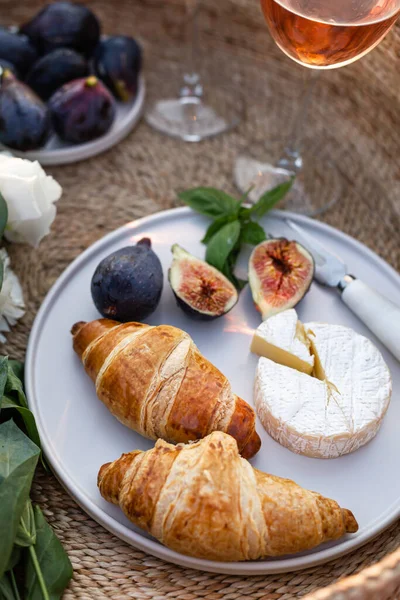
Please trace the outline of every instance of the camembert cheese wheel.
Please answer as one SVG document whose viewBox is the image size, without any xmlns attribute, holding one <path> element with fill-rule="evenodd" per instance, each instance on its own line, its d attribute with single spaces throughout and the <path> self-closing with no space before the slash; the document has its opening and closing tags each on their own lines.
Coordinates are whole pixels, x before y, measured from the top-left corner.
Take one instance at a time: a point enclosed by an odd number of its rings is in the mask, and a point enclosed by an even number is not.
<svg viewBox="0 0 400 600">
<path fill-rule="evenodd" d="M 255 404 L 258 415 L 267 432 L 278 442 L 297 453 L 320 458 L 334 458 L 354 451 L 370 441 L 377 433 L 390 402 L 392 388 L 390 372 L 381 354 L 370 340 L 343 326 L 320 323 L 304 323 L 304 331 L 309 343 L 309 356 L 313 358 L 314 366 L 310 375 L 296 367 L 299 356 L 294 354 L 296 360 L 282 360 L 282 354 L 278 355 L 279 363 L 269 349 L 278 345 L 279 331 L 285 321 L 285 312 L 267 320 L 269 331 L 274 333 L 265 337 L 265 322 L 260 326 L 264 331 L 264 341 L 267 345 L 267 353 L 259 360 L 255 384 Z M 285 334 L 282 351 L 291 353 Z"/>
</svg>

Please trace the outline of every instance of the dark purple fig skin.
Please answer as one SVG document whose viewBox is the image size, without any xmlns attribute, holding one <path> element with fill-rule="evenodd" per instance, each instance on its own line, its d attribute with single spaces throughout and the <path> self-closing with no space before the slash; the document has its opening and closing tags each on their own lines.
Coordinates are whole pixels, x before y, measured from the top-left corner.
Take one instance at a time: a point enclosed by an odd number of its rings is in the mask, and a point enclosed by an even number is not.
<svg viewBox="0 0 400 600">
<path fill-rule="evenodd" d="M 96 269 L 91 282 L 91 292 L 94 303 L 98 311 L 106 318 L 111 318 L 121 322 L 142 321 L 155 311 L 159 303 L 163 287 L 163 273 L 160 260 L 151 248 L 151 241 L 147 237 L 138 242 L 136 246 L 129 246 L 111 254 L 101 261 Z"/>
<path fill-rule="evenodd" d="M 36 49 L 31 43 L 27 36 L 15 33 L 1 27 L 0 28 L 0 58 L 10 62 L 14 65 L 20 75 L 24 77 L 38 57 Z"/>
<path fill-rule="evenodd" d="M 43 100 L 48 100 L 53 93 L 64 84 L 75 79 L 82 78 L 88 74 L 88 65 L 84 57 L 73 50 L 65 48 L 59 48 L 47 54 L 39 59 L 33 66 L 25 80 L 26 84 L 30 86 Z"/>
<path fill-rule="evenodd" d="M 61 87 L 50 99 L 48 103 L 56 133 L 64 140 L 73 143 L 84 143 L 99 137 L 108 131 L 112 124 L 115 117 L 115 101 L 111 94 L 95 76 L 74 80 Z"/>
<path fill-rule="evenodd" d="M 142 65 L 142 52 L 140 46 L 133 38 L 126 36 L 113 36 L 99 42 L 93 56 L 93 64 L 95 73 L 106 85 L 112 92 L 116 98 L 124 102 L 130 101 L 136 97 L 138 85 L 138 78 Z"/>
<path fill-rule="evenodd" d="M 20 31 L 28 36 L 41 54 L 45 54 L 57 48 L 66 47 L 73 49 L 87 56 L 91 55 L 100 38 L 100 23 L 92 11 L 82 4 L 65 1 L 61 1 L 46 5 L 31 21 L 21 27 Z"/>
<path fill-rule="evenodd" d="M 174 290 L 172 290 L 178 306 L 182 309 L 184 313 L 194 320 L 206 322 L 215 320 L 215 319 L 225 315 L 214 315 L 202 313 L 193 308 L 179 297 Z"/>
<path fill-rule="evenodd" d="M 39 97 L 27 86 L 16 79 L 9 70 L 3 73 L 0 89 L 0 142 L 8 147 L 21 151 L 27 151 L 39 148 L 45 144 L 52 130 L 49 110 Z"/>
</svg>

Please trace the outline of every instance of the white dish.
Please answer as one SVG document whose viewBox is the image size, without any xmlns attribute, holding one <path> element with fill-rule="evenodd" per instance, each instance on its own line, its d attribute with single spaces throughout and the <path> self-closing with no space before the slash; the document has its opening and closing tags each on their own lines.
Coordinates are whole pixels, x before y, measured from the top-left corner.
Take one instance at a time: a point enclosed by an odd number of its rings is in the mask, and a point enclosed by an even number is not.
<svg viewBox="0 0 400 600">
<path fill-rule="evenodd" d="M 43 148 L 27 152 L 20 152 L 3 146 L 3 149 L 11 151 L 13 155 L 31 160 L 37 160 L 42 166 L 51 165 L 56 165 L 74 163 L 97 155 L 109 149 L 121 141 L 134 128 L 141 118 L 143 111 L 145 99 L 145 82 L 142 74 L 139 79 L 138 93 L 134 101 L 125 103 L 119 102 L 116 103 L 116 114 L 115 119 L 109 131 L 104 135 L 92 141 L 82 144 L 73 145 L 62 141 L 57 135 L 53 134 L 49 140 Z"/>
<path fill-rule="evenodd" d="M 234 391 L 252 404 L 252 391 L 257 358 L 248 352 L 252 333 L 261 320 L 253 305 L 249 289 L 244 290 L 237 306 L 221 320 L 205 323 L 192 322 L 177 306 L 167 281 L 167 270 L 171 262 L 170 247 L 175 241 L 198 256 L 204 256 L 204 247 L 200 242 L 208 220 L 184 208 L 167 211 L 126 225 L 97 242 L 73 262 L 50 291 L 36 318 L 29 342 L 26 364 L 26 385 L 30 405 L 35 414 L 44 449 L 57 477 L 82 508 L 107 529 L 137 548 L 176 564 L 213 572 L 247 575 L 287 572 L 317 565 L 342 555 L 364 544 L 400 517 L 400 479 L 397 475 L 400 446 L 398 427 L 400 420 L 400 365 L 375 339 L 341 301 L 338 293 L 314 283 L 309 293 L 297 308 L 302 321 L 318 320 L 346 325 L 371 338 L 381 350 L 393 376 L 393 398 L 381 430 L 371 443 L 352 454 L 333 460 L 319 460 L 293 454 L 272 440 L 258 423 L 257 429 L 262 439 L 262 451 L 251 461 L 254 466 L 274 474 L 291 478 L 303 486 L 333 498 L 354 512 L 360 525 L 359 533 L 300 555 L 245 563 L 219 563 L 187 557 L 171 551 L 133 526 L 116 507 L 103 500 L 97 490 L 96 479 L 99 466 L 133 449 L 149 449 L 153 443 L 126 428 L 113 417 L 96 397 L 94 386 L 85 373 L 71 346 L 70 327 L 77 321 L 99 318 L 90 296 L 90 282 L 94 270 L 100 260 L 114 250 L 149 236 L 163 264 L 165 283 L 161 304 L 148 322 L 152 324 L 170 323 L 189 332 L 202 352 L 229 377 Z M 264 226 L 272 234 L 294 237 L 282 219 L 288 215 L 347 262 L 352 272 L 391 298 L 400 297 L 400 276 L 380 258 L 364 246 L 342 233 L 319 222 L 292 214 L 275 211 L 265 220 Z"/>
</svg>

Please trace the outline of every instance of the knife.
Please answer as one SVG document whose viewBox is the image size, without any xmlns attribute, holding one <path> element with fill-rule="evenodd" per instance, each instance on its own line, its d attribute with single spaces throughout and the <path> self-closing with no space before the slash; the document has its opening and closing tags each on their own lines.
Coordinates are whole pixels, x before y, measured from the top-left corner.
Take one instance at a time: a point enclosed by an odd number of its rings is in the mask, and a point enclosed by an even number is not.
<svg viewBox="0 0 400 600">
<path fill-rule="evenodd" d="M 285 219 L 286 224 L 292 229 L 297 232 L 304 241 L 307 248 L 313 256 L 315 263 L 315 279 L 324 286 L 335 287 L 340 291 L 342 300 L 353 312 L 375 335 L 400 362 L 400 307 L 395 304 L 375 290 L 355 277 L 349 274 L 345 263 L 333 253 L 328 251 L 302 228 L 289 219 Z"/>
</svg>

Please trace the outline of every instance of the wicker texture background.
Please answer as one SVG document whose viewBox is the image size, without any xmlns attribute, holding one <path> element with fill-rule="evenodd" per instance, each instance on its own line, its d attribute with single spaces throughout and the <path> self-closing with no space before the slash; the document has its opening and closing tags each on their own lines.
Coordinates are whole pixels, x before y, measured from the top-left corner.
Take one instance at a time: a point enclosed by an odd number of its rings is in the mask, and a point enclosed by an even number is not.
<svg viewBox="0 0 400 600">
<path fill-rule="evenodd" d="M 15 245 L 9 248 L 14 267 L 23 285 L 28 313 L 13 331 L 4 350 L 14 357 L 23 358 L 30 329 L 35 315 L 46 293 L 67 265 L 88 246 L 106 233 L 130 220 L 177 204 L 175 191 L 196 185 L 214 185 L 234 192 L 232 169 L 238 152 L 255 142 L 285 137 L 294 118 L 301 69 L 282 56 L 269 38 L 256 0 L 206 0 L 202 11 L 200 27 L 203 67 L 215 77 L 218 85 L 221 72 L 234 79 L 235 90 L 246 92 L 247 118 L 236 132 L 196 145 L 187 145 L 158 135 L 143 124 L 117 147 L 97 158 L 74 165 L 47 169 L 63 185 L 64 193 L 52 231 L 36 251 Z M 400 164 L 398 159 L 400 122 L 399 73 L 400 31 L 399 25 L 374 52 L 358 63 L 344 69 L 322 74 L 306 135 L 311 144 L 317 139 L 337 161 L 345 183 L 344 193 L 339 204 L 323 217 L 325 221 L 358 238 L 400 271 Z M 120 599 L 231 600 L 242 599 L 285 600 L 303 596 L 380 560 L 400 546 L 400 533 L 398 522 L 375 540 L 353 554 L 321 567 L 291 574 L 248 578 L 202 573 L 170 565 L 133 549 L 111 535 L 82 512 L 53 478 L 40 473 L 35 482 L 35 495 L 68 551 L 74 567 L 74 578 L 65 597 L 69 599 Z M 141 39 L 145 50 L 150 97 L 178 84 L 183 46 L 184 5 L 181 0 L 94 0 L 87 3 L 101 16 L 105 32 L 133 34 Z M 353 598 L 394 598 L 399 574 L 399 559 L 392 556 L 378 584 L 387 581 L 386 592 L 376 587 L 373 595 L 324 591 L 313 597 L 317 600 Z M 43 3 L 36 0 L 0 0 L 0 19 L 5 24 L 20 23 L 33 14 Z M 376 571 L 364 578 L 376 583 Z"/>
</svg>

